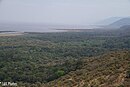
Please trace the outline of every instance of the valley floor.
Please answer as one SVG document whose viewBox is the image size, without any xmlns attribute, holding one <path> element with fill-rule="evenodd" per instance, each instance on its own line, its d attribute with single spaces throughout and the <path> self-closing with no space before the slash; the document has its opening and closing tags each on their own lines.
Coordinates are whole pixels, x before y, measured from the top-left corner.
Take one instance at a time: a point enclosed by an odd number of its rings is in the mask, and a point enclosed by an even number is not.
<svg viewBox="0 0 130 87">
<path fill-rule="evenodd" d="M 121 30 L 113 30 L 109 31 L 96 30 L 81 32 L 70 32 L 48 33 L 27 32 L 23 36 L 20 32 L 20 35 L 11 35 L 11 33 L 3 34 L 0 37 L 0 82 L 17 82 L 19 87 L 130 87 L 130 60 L 130 30 L 125 30 L 119 29 Z"/>
</svg>

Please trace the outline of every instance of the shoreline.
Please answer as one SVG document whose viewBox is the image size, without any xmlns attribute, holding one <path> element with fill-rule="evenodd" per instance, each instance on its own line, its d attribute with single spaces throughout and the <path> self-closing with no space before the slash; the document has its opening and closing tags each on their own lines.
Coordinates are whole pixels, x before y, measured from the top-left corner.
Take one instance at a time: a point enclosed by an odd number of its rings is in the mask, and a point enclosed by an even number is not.
<svg viewBox="0 0 130 87">
<path fill-rule="evenodd" d="M 24 32 L 2 32 L 1 34 L 0 32 L 0 37 L 13 36 L 17 36 L 24 35 Z"/>
</svg>

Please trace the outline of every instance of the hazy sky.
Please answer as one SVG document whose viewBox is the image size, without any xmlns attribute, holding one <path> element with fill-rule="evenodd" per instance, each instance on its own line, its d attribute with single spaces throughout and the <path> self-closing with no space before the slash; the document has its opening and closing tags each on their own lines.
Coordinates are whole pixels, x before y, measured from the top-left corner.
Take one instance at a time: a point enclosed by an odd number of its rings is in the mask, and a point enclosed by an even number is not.
<svg viewBox="0 0 130 87">
<path fill-rule="evenodd" d="M 115 16 L 121 17 L 125 17 L 130 16 L 130 0 L 0 0 L 0 21 L 7 22 L 5 21 L 12 22 L 27 22 L 40 23 L 44 23 L 63 24 L 88 24 L 93 23 L 106 18 L 113 17 L 117 17 Z"/>
</svg>

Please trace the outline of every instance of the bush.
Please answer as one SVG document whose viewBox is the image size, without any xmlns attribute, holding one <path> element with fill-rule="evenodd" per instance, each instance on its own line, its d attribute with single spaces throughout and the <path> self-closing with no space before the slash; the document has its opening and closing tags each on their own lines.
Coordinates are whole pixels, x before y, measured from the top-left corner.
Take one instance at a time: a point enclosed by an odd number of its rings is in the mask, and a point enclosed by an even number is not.
<svg viewBox="0 0 130 87">
<path fill-rule="evenodd" d="M 130 78 L 130 69 L 128 72 L 127 70 L 126 77 L 126 78 Z"/>
<path fill-rule="evenodd" d="M 125 87 L 123 85 L 119 85 L 118 87 Z"/>
<path fill-rule="evenodd" d="M 58 71 L 54 73 L 59 77 L 64 75 L 66 73 L 62 70 L 58 70 Z"/>
</svg>

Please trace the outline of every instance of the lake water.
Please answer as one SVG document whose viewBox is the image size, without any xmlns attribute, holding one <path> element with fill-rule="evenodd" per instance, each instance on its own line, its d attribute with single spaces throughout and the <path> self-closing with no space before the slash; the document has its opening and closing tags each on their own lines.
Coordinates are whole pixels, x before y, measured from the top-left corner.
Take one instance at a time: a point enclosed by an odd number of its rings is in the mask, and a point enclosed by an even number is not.
<svg viewBox="0 0 130 87">
<path fill-rule="evenodd" d="M 24 32 L 63 32 L 63 30 L 57 30 L 57 26 L 52 25 L 48 25 L 34 24 L 7 24 L 9 23 L 5 24 L 1 23 L 3 24 L 0 24 L 0 31 L 11 31 Z"/>
<path fill-rule="evenodd" d="M 95 27 L 93 26 L 94 27 L 90 26 L 80 26 L 72 25 L 74 26 L 70 25 L 56 25 L 42 24 L 29 24 L 15 23 L 0 23 L 0 31 L 11 31 L 26 32 L 64 32 L 66 31 L 61 29 L 91 29 Z M 60 29 L 62 30 L 57 30 Z"/>
</svg>

